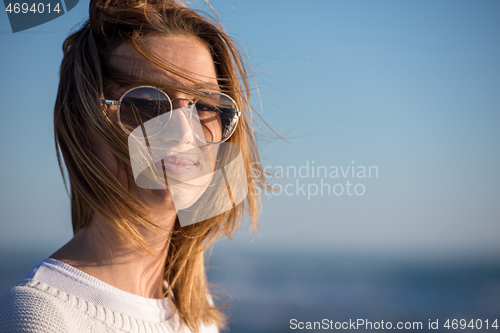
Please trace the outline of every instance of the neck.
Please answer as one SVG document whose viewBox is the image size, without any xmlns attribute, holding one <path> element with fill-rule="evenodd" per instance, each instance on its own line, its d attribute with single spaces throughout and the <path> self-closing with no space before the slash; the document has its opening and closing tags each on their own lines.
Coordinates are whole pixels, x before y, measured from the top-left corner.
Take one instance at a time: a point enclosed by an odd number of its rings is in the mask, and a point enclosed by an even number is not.
<svg viewBox="0 0 500 333">
<path fill-rule="evenodd" d="M 138 231 L 145 241 L 152 254 L 150 254 L 140 247 L 130 242 L 125 242 L 118 237 L 99 215 L 95 216 L 89 228 L 79 230 L 70 241 L 50 257 L 64 262 L 106 283 L 124 291 L 148 298 L 163 298 L 165 293 L 163 280 L 167 254 L 172 230 L 176 219 L 175 210 L 173 214 L 165 215 L 155 222 L 166 230 L 158 230 L 158 232 L 141 228 Z"/>
</svg>

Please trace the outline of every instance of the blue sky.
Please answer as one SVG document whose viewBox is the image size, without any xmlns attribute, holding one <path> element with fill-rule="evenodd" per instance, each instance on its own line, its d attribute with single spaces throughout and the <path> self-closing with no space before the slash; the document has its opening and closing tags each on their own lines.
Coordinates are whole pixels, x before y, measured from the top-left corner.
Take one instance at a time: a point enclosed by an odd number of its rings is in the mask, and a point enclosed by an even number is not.
<svg viewBox="0 0 500 333">
<path fill-rule="evenodd" d="M 270 180 L 278 191 L 264 202 L 260 235 L 249 245 L 251 237 L 243 232 L 235 239 L 238 246 L 285 252 L 300 251 L 421 256 L 498 256 L 500 252 L 500 130 L 500 3 L 495 1 L 329 1 L 294 2 L 286 1 L 225 1 L 212 2 L 228 32 L 245 48 L 260 94 L 260 101 L 255 89 L 252 103 L 259 114 L 285 141 L 276 137 L 262 121 L 256 121 L 263 165 L 276 172 L 280 167 L 324 166 L 328 169 L 377 166 L 379 178 L 312 178 L 290 177 Z M 58 82 L 58 69 L 62 56 L 61 45 L 71 29 L 81 24 L 87 15 L 88 1 L 81 1 L 74 9 L 56 20 L 20 33 L 12 34 L 5 12 L 0 13 L 0 91 L 2 102 L 0 188 L 0 243 L 12 245 L 27 243 L 57 247 L 71 238 L 69 203 L 57 166 L 53 138 L 52 113 Z M 363 195 L 306 195 L 322 184 L 346 188 L 347 181 L 364 189 Z M 282 191 L 287 184 L 291 196 Z"/>
</svg>

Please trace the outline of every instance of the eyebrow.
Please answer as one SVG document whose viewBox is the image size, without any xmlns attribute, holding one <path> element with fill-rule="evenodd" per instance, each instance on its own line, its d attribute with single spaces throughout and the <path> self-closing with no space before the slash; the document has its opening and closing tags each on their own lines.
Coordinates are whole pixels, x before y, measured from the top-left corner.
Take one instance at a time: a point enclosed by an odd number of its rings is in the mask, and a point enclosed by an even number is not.
<svg viewBox="0 0 500 333">
<path fill-rule="evenodd" d="M 220 86 L 217 84 L 210 83 L 206 82 L 202 83 L 204 84 L 197 83 L 190 87 L 193 89 L 198 90 L 199 90 L 203 89 L 207 87 L 208 87 L 215 90 L 220 90 Z"/>
<path fill-rule="evenodd" d="M 216 84 L 205 82 L 201 83 L 197 83 L 190 85 L 174 85 L 167 88 L 165 85 L 152 85 L 165 90 L 176 90 L 175 87 L 177 87 L 181 89 L 194 90 L 203 90 L 209 88 L 209 89 L 214 91 L 215 92 L 219 92 L 221 91 L 221 87 L 217 84 Z M 142 82 L 134 82 L 136 81 L 130 82 L 130 81 L 125 84 L 120 84 L 119 87 L 125 91 L 134 87 L 144 85 L 144 83 Z"/>
</svg>

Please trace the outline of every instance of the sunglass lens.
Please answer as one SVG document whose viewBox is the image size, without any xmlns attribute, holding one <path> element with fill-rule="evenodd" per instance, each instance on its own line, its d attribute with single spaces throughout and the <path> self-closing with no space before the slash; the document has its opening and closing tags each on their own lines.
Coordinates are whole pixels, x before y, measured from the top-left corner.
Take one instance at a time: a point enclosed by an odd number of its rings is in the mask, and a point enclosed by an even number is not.
<svg viewBox="0 0 500 333">
<path fill-rule="evenodd" d="M 195 118 L 197 124 L 193 124 L 193 129 L 197 135 L 207 142 L 221 142 L 227 140 L 233 133 L 236 127 L 238 120 L 238 112 L 235 103 L 228 97 L 224 95 L 212 93 L 197 101 L 193 115 Z"/>
<path fill-rule="evenodd" d="M 157 117 L 171 111 L 171 102 L 167 95 L 162 91 L 154 88 L 146 87 L 139 87 L 128 92 L 123 98 L 120 107 L 120 121 L 125 130 L 130 133 L 138 127 L 155 118 L 158 119 L 162 119 L 165 117 Z M 150 135 L 155 133 L 147 133 Z"/>
</svg>

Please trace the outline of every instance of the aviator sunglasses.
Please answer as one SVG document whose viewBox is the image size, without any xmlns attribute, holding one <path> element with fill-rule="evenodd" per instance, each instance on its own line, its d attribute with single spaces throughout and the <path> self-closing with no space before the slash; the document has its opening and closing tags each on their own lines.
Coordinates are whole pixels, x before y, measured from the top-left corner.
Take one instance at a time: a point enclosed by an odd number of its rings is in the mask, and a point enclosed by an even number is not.
<svg viewBox="0 0 500 333">
<path fill-rule="evenodd" d="M 181 98 L 171 99 L 162 89 L 151 86 L 138 86 L 126 91 L 119 100 L 101 100 L 107 105 L 118 105 L 117 115 L 120 126 L 127 134 L 139 137 L 146 135 L 144 128 L 146 127 L 153 130 L 147 132 L 148 137 L 159 134 L 167 125 L 172 116 L 173 101 L 185 101 L 189 110 L 189 121 L 192 131 L 199 140 L 205 143 L 221 143 L 227 140 L 234 132 L 238 123 L 238 119 L 242 115 L 233 99 L 225 94 L 193 90 L 204 96 L 192 100 Z M 138 126 L 144 130 L 137 131 Z"/>
</svg>

